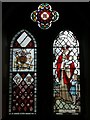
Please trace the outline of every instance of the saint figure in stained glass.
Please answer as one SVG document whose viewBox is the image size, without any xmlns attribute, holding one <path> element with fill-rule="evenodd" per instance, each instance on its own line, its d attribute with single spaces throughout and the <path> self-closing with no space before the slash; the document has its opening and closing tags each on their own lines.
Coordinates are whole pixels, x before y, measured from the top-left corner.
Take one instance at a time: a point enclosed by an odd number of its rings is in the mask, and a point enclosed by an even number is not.
<svg viewBox="0 0 90 120">
<path fill-rule="evenodd" d="M 54 42 L 53 47 L 53 53 L 54 57 L 53 66 L 53 76 L 54 86 L 53 90 L 54 102 L 54 111 L 56 114 L 71 113 L 79 113 L 80 111 L 80 62 L 78 58 L 79 54 L 79 45 L 78 41 L 71 31 L 61 31 L 59 35 Z"/>
</svg>

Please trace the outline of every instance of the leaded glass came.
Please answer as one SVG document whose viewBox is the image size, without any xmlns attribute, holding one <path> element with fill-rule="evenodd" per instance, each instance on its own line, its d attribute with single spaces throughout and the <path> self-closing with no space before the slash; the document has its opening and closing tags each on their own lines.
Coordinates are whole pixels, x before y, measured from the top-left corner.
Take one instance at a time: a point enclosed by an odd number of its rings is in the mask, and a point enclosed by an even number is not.
<svg viewBox="0 0 90 120">
<path fill-rule="evenodd" d="M 56 114 L 60 114 L 67 113 L 76 114 L 80 113 L 80 108 L 81 110 L 80 103 L 80 58 L 79 43 L 75 36 L 71 31 L 67 30 L 65 31 L 61 31 L 57 37 L 54 41 L 53 46 L 53 88 L 54 106 L 54 111 Z"/>
<path fill-rule="evenodd" d="M 17 33 L 14 37 L 11 42 L 10 51 L 10 67 L 9 84 L 9 114 L 36 114 L 36 93 L 37 89 L 36 85 L 37 77 L 37 49 L 36 42 L 33 36 L 26 30 L 21 30 L 21 31 Z"/>
</svg>

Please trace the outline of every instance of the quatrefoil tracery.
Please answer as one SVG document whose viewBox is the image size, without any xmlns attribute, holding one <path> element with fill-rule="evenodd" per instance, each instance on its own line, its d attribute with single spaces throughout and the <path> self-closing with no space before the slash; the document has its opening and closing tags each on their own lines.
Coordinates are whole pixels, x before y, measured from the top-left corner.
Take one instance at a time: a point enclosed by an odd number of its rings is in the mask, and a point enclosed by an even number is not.
<svg viewBox="0 0 90 120">
<path fill-rule="evenodd" d="M 39 5 L 38 10 L 33 11 L 31 14 L 31 20 L 33 20 L 33 21 L 38 23 L 38 25 L 40 28 L 45 30 L 46 29 L 50 28 L 52 24 L 52 22 L 56 22 L 59 18 L 59 13 L 56 11 L 51 9 L 53 8 L 47 3 L 43 3 Z"/>
</svg>

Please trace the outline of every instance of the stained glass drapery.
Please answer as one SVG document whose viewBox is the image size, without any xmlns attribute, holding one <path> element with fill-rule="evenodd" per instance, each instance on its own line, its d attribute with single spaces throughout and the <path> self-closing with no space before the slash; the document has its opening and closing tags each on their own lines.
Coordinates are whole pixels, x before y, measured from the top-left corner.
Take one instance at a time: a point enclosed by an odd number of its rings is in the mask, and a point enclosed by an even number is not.
<svg viewBox="0 0 90 120">
<path fill-rule="evenodd" d="M 80 103 L 80 58 L 79 43 L 78 41 L 72 32 L 68 30 L 64 31 L 61 31 L 57 37 L 54 41 L 53 46 L 53 90 L 54 106 L 54 113 L 58 114 L 62 114 L 63 116 L 63 113 L 72 114 L 76 114 L 80 113 L 81 108 Z"/>
<path fill-rule="evenodd" d="M 37 89 L 36 85 L 37 79 L 37 47 L 35 39 L 27 30 L 21 30 L 21 31 L 17 33 L 14 37 L 11 42 L 10 49 L 10 66 L 9 83 L 9 114 L 36 114 L 36 93 Z"/>
</svg>

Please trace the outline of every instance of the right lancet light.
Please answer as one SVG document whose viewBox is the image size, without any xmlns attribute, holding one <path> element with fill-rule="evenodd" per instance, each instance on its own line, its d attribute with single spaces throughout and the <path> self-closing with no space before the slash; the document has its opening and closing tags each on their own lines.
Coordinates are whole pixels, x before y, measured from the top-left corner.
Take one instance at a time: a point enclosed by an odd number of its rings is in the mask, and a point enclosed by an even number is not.
<svg viewBox="0 0 90 120">
<path fill-rule="evenodd" d="M 80 58 L 79 47 L 79 43 L 75 36 L 74 35 L 71 31 L 67 30 L 68 31 L 61 31 L 57 38 L 54 40 L 53 47 L 53 80 L 53 88 L 54 106 L 54 112 L 57 114 L 69 113 L 74 114 L 79 114 L 80 112 L 81 107 L 80 106 Z"/>
</svg>

